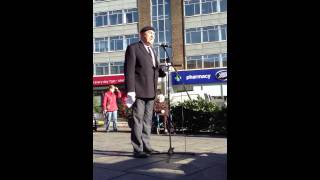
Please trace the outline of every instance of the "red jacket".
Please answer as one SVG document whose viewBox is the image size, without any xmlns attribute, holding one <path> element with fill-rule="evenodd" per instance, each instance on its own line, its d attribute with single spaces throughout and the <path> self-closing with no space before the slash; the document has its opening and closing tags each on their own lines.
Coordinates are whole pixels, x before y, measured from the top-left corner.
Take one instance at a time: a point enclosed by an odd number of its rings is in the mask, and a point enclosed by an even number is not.
<svg viewBox="0 0 320 180">
<path fill-rule="evenodd" d="M 121 93 L 120 91 L 116 91 L 113 93 L 110 91 L 109 91 L 105 93 L 103 101 L 103 110 L 108 110 L 106 111 L 110 112 L 118 110 L 118 108 L 116 98 L 121 98 Z"/>
</svg>

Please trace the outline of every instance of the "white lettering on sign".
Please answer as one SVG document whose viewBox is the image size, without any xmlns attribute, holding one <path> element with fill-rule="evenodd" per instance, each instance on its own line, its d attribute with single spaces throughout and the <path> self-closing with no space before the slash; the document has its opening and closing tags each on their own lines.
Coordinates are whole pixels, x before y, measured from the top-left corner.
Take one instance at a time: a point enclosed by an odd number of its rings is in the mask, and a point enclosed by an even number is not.
<svg viewBox="0 0 320 180">
<path fill-rule="evenodd" d="M 212 74 L 207 74 L 203 75 L 190 75 L 186 76 L 186 80 L 193 79 L 210 79 L 211 75 Z"/>
</svg>

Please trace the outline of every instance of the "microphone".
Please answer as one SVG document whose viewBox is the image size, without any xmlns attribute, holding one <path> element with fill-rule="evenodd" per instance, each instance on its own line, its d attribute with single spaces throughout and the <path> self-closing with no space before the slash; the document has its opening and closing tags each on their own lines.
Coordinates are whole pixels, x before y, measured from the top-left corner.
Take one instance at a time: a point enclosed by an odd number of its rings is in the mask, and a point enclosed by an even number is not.
<svg viewBox="0 0 320 180">
<path fill-rule="evenodd" d="M 172 46 L 165 44 L 161 44 L 160 47 L 165 47 L 172 48 Z"/>
</svg>

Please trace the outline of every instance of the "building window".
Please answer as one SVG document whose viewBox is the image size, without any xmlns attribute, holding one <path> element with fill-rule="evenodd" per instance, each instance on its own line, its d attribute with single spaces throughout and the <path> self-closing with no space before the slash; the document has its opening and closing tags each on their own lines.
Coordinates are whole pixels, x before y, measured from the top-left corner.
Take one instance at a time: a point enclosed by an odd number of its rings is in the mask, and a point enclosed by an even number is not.
<svg viewBox="0 0 320 180">
<path fill-rule="evenodd" d="M 110 64 L 110 68 L 111 74 L 123 74 L 124 72 L 124 62 L 111 62 Z"/>
<path fill-rule="evenodd" d="M 155 5 L 153 2 L 152 7 L 152 16 L 153 20 L 156 20 L 156 17 L 158 14 L 156 3 Z"/>
<path fill-rule="evenodd" d="M 94 69 L 95 75 L 104 75 L 119 74 L 123 74 L 124 72 L 124 62 L 112 62 L 108 63 L 100 63 L 94 64 Z"/>
<path fill-rule="evenodd" d="M 124 50 L 123 49 L 123 36 L 113 36 L 115 37 L 110 37 L 110 51 Z"/>
<path fill-rule="evenodd" d="M 95 64 L 96 70 L 96 75 L 108 75 L 109 73 L 109 67 L 108 63 L 98 63 L 100 64 Z"/>
<path fill-rule="evenodd" d="M 219 41 L 219 33 L 218 26 L 209 26 L 207 27 L 203 27 L 203 42 L 206 42 Z"/>
<path fill-rule="evenodd" d="M 191 16 L 195 15 L 200 14 L 200 0 L 186 0 L 184 1 L 185 5 L 185 16 Z"/>
<path fill-rule="evenodd" d="M 165 32 L 163 31 L 158 31 L 158 42 L 165 42 Z"/>
<path fill-rule="evenodd" d="M 186 43 L 201 43 L 201 28 L 189 28 L 191 29 L 187 29 L 186 32 Z"/>
<path fill-rule="evenodd" d="M 216 41 L 227 40 L 227 25 L 225 24 L 226 25 L 207 26 L 208 27 L 198 28 L 194 28 L 186 29 L 186 34 L 185 32 L 186 39 L 186 43 L 190 44 L 191 43 L 211 42 Z"/>
<path fill-rule="evenodd" d="M 95 13 L 95 25 L 96 27 L 103 26 L 108 24 L 108 17 L 107 12 L 102 12 L 98 13 Z"/>
<path fill-rule="evenodd" d="M 187 69 L 201 69 L 202 67 L 202 59 L 201 61 L 202 57 L 200 56 L 190 56 L 188 57 L 187 58 Z"/>
<path fill-rule="evenodd" d="M 164 60 L 168 58 L 168 56 L 172 57 L 172 52 L 170 49 L 166 49 L 168 50 L 168 55 L 166 54 L 162 48 L 158 48 L 157 46 L 163 43 L 166 44 L 171 44 L 172 40 L 171 35 L 172 30 L 171 29 L 170 7 L 170 0 L 152 0 L 152 25 L 155 29 L 156 31 L 155 36 L 155 40 L 154 42 L 156 54 L 160 57 L 160 62 L 164 62 Z"/>
<path fill-rule="evenodd" d="M 126 35 L 125 38 L 126 39 L 125 42 L 125 44 L 126 42 L 125 47 L 131 44 L 139 41 L 139 35 L 137 34 L 133 34 L 135 35 Z"/>
<path fill-rule="evenodd" d="M 188 0 L 184 0 L 185 16 L 192 16 L 202 14 L 208 14 L 218 12 L 223 12 L 227 11 L 227 0 Z"/>
<path fill-rule="evenodd" d="M 189 56 L 187 58 L 187 69 L 197 69 L 208 68 L 212 68 L 227 67 L 227 54 L 225 53 L 221 54 L 211 54 L 207 55 Z"/>
<path fill-rule="evenodd" d="M 203 63 L 204 67 L 202 68 L 213 68 L 220 67 L 220 58 L 219 54 L 215 54 L 211 55 L 204 55 L 203 58 Z"/>
<path fill-rule="evenodd" d="M 137 8 L 133 8 L 135 9 L 129 9 L 125 10 L 126 23 L 131 23 L 138 22 L 138 13 Z"/>
<path fill-rule="evenodd" d="M 220 0 L 220 12 L 224 12 L 227 11 L 227 0 Z"/>
<path fill-rule="evenodd" d="M 223 24 L 225 25 L 221 25 L 221 40 L 227 40 L 227 24 Z"/>
<path fill-rule="evenodd" d="M 222 67 L 227 67 L 227 53 L 223 53 L 222 55 L 221 53 L 222 59 Z"/>
<path fill-rule="evenodd" d="M 106 37 L 104 38 L 95 38 L 95 46 L 94 44 L 95 50 L 94 48 L 95 52 L 107 52 L 108 50 L 108 38 Z"/>
<path fill-rule="evenodd" d="M 171 0 L 165 0 L 164 5 L 165 10 L 163 11 L 165 11 L 165 15 L 170 15 L 170 2 L 169 1 Z"/>
<path fill-rule="evenodd" d="M 95 13 L 95 25 L 96 27 L 110 25 L 114 25 L 126 23 L 133 23 L 138 22 L 138 13 L 137 8 L 132 8 L 134 9 L 114 10 L 116 11 L 103 12 Z"/>
<path fill-rule="evenodd" d="M 208 14 L 217 12 L 217 0 L 202 0 L 201 4 L 202 6 L 202 14 Z"/>
<path fill-rule="evenodd" d="M 163 0 L 158 0 L 157 4 L 158 2 L 158 14 L 159 16 L 163 16 L 164 8 L 163 4 Z"/>
<path fill-rule="evenodd" d="M 122 24 L 122 10 L 118 10 L 114 11 L 110 11 L 109 13 L 110 25 Z"/>
</svg>

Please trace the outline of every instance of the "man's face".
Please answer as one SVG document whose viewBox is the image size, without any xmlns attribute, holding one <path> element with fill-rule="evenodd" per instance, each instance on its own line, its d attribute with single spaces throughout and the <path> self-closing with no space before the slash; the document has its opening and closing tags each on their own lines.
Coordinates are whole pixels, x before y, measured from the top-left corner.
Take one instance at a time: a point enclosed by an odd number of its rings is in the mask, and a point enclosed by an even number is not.
<svg viewBox="0 0 320 180">
<path fill-rule="evenodd" d="M 152 45 L 154 43 L 155 33 L 153 30 L 150 30 L 146 31 L 142 33 L 141 34 L 141 38 L 145 44 L 146 43 L 148 45 Z"/>
</svg>

